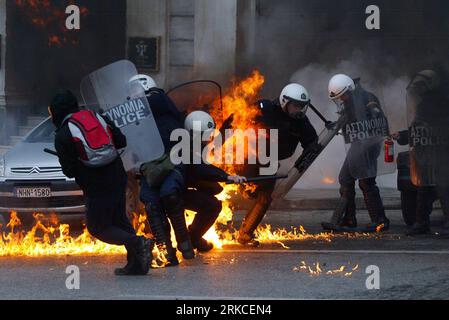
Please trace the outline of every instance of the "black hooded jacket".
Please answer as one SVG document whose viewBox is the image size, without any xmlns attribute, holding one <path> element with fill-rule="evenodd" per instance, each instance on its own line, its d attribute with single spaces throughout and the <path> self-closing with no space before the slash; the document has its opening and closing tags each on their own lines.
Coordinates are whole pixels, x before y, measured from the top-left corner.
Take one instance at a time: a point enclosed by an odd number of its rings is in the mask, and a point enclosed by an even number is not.
<svg viewBox="0 0 449 320">
<path fill-rule="evenodd" d="M 78 160 L 78 156 L 67 121 L 64 121 L 69 115 L 78 111 L 78 105 L 69 107 L 65 106 L 49 106 L 52 113 L 53 122 L 57 129 L 55 137 L 55 146 L 62 169 L 63 173 L 70 178 L 74 178 L 86 196 L 105 196 L 114 192 L 125 190 L 127 178 L 120 156 L 110 164 L 106 166 L 97 168 L 92 168 L 85 166 L 82 162 Z M 108 118 L 103 117 L 107 123 L 111 130 L 116 148 L 119 149 L 126 147 L 126 138 L 116 126 Z"/>
</svg>

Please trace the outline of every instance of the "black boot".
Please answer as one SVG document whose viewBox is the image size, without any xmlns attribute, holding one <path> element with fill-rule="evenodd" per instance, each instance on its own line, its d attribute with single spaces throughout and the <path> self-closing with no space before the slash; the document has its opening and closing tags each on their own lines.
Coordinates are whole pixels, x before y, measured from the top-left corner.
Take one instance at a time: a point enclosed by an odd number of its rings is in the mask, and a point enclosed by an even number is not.
<svg viewBox="0 0 449 320">
<path fill-rule="evenodd" d="M 443 221 L 442 228 L 440 232 L 440 236 L 444 238 L 449 238 L 449 186 L 446 185 L 446 183 L 444 183 L 437 187 L 438 192 L 438 196 L 440 200 L 441 205 L 444 216 Z M 446 177 L 443 179 L 447 179 L 447 175 Z"/>
<path fill-rule="evenodd" d="M 152 258 L 152 252 L 154 245 L 154 240 L 145 238 L 146 237 L 138 237 L 138 239 L 134 245 L 134 249 L 136 254 L 136 262 L 140 269 L 142 275 L 146 275 L 148 272 L 151 264 Z"/>
<path fill-rule="evenodd" d="M 114 274 L 118 276 L 136 275 L 140 275 L 140 271 L 136 263 L 136 258 L 135 253 L 132 247 L 128 245 L 124 245 L 127 251 L 127 264 L 122 268 L 117 268 L 114 270 Z"/>
<path fill-rule="evenodd" d="M 445 238 L 449 238 L 449 219 L 447 219 L 445 218 L 443 222 L 442 228 L 440 234 L 441 237 Z"/>
<path fill-rule="evenodd" d="M 182 254 L 183 258 L 187 260 L 190 260 L 195 258 L 195 254 L 193 245 L 192 244 L 190 239 L 188 239 L 186 240 L 178 243 L 177 248 Z"/>
<path fill-rule="evenodd" d="M 337 208 L 335 209 L 330 221 L 331 222 L 322 222 L 322 228 L 326 231 L 340 232 L 344 232 L 351 228 L 350 226 L 354 226 L 354 229 L 357 225 L 357 222 L 355 218 L 355 213 L 356 209 L 355 204 L 355 191 L 351 188 L 341 186 L 340 191 L 340 199 Z"/>
<path fill-rule="evenodd" d="M 416 221 L 410 229 L 405 235 L 411 236 L 431 234 L 430 225 L 430 214 L 433 208 L 433 200 L 432 192 L 427 189 L 423 187 L 418 190 L 416 195 L 417 199 L 416 204 Z"/>
<path fill-rule="evenodd" d="M 196 238 L 192 237 L 192 244 L 194 248 L 203 253 L 211 251 L 214 247 L 214 245 L 203 238 Z"/>
<path fill-rule="evenodd" d="M 168 196 L 163 197 L 162 200 L 166 213 L 170 220 L 176 236 L 176 240 L 178 244 L 177 248 L 182 254 L 184 259 L 189 260 L 194 258 L 195 254 L 187 227 L 185 218 L 183 202 L 181 196 L 176 193 Z"/>
<path fill-rule="evenodd" d="M 256 199 L 256 202 L 252 208 L 248 212 L 243 221 L 239 231 L 238 238 L 238 242 L 243 245 L 251 245 L 255 246 L 260 245 L 258 241 L 254 239 L 254 232 L 262 220 L 270 206 L 272 201 L 271 192 L 260 191 Z"/>
<path fill-rule="evenodd" d="M 173 247 L 171 240 L 171 231 L 169 222 L 166 215 L 159 207 L 155 206 L 147 205 L 146 208 L 148 221 L 150 226 L 151 231 L 156 241 L 157 246 L 159 251 L 162 255 L 161 260 L 159 264 L 168 267 L 180 265 L 176 255 L 176 251 Z"/>
<path fill-rule="evenodd" d="M 431 229 L 430 229 L 429 225 L 425 224 L 426 225 L 415 223 L 406 233 L 407 236 L 413 236 L 422 235 L 426 235 L 431 233 Z"/>
<path fill-rule="evenodd" d="M 449 238 L 449 212 L 444 212 L 446 211 L 444 206 L 446 205 L 441 200 L 440 198 L 440 200 L 442 203 L 444 216 L 443 221 L 442 228 L 440 232 L 440 236 L 444 238 Z"/>
<path fill-rule="evenodd" d="M 341 225 L 343 216 L 345 213 L 347 206 L 347 199 L 343 198 L 340 198 L 337 208 L 335 209 L 331 218 L 330 222 L 322 222 L 321 224 L 323 229 L 326 231 L 342 232 L 343 230 Z"/>
<path fill-rule="evenodd" d="M 341 224 L 341 225 L 344 229 L 348 231 L 352 231 L 357 228 L 356 209 L 355 201 L 355 197 L 351 198 L 353 199 L 348 199 L 348 201 L 346 209 L 346 213 Z"/>
<path fill-rule="evenodd" d="M 128 262 L 126 266 L 122 268 L 118 268 L 114 270 L 115 275 L 121 276 L 130 275 L 146 275 L 149 270 L 152 258 L 152 250 L 154 246 L 154 241 L 143 237 L 136 237 L 132 242 L 126 245 L 127 253 L 127 258 Z"/>
<path fill-rule="evenodd" d="M 360 180 L 360 187 L 363 193 L 365 202 L 371 221 L 365 228 L 364 231 L 368 233 L 381 232 L 389 230 L 390 221 L 386 217 L 382 199 L 381 199 L 379 190 L 375 183 L 375 178 L 366 179 Z"/>
</svg>

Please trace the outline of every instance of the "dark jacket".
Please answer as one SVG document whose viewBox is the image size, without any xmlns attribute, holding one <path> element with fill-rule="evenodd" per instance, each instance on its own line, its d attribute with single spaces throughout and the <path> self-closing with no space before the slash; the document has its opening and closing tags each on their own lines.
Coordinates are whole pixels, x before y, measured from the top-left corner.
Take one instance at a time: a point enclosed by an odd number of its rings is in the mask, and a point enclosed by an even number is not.
<svg viewBox="0 0 449 320">
<path fill-rule="evenodd" d="M 397 141 L 399 145 L 408 145 L 409 143 L 409 131 L 407 130 L 403 130 L 399 132 L 399 139 Z"/>
<path fill-rule="evenodd" d="M 87 197 L 107 195 L 119 191 L 124 191 L 127 179 L 126 173 L 120 156 L 110 164 L 106 166 L 97 168 L 92 168 L 85 166 L 82 162 L 78 160 L 78 155 L 68 125 L 68 121 L 62 122 L 62 120 L 71 113 L 64 112 L 56 114 L 60 122 L 54 123 L 58 128 L 56 131 L 55 142 L 55 146 L 62 169 L 63 173 L 70 178 L 74 178 Z M 107 117 L 103 117 L 110 128 L 113 136 L 114 143 L 117 149 L 121 149 L 126 147 L 126 138 L 121 132 Z"/>
<path fill-rule="evenodd" d="M 318 137 L 316 131 L 306 116 L 300 119 L 293 119 L 283 111 L 278 101 L 262 100 L 258 102 L 258 106 L 261 108 L 262 114 L 258 120 L 264 124 L 267 129 L 278 129 L 278 135 L 279 145 L 278 143 L 279 160 L 287 159 L 293 155 L 299 143 L 301 143 L 302 148 L 305 149 L 318 141 Z M 267 142 L 267 148 L 269 145 Z"/>
<path fill-rule="evenodd" d="M 187 188 L 193 188 L 201 191 L 208 194 L 212 195 L 216 195 L 220 193 L 223 189 L 218 182 L 224 182 L 228 179 L 228 174 L 224 171 L 216 166 L 204 164 L 192 164 L 185 166 L 185 180 Z"/>
<path fill-rule="evenodd" d="M 162 89 L 153 89 L 150 93 L 147 98 L 154 117 L 164 145 L 166 153 L 169 153 L 171 149 L 177 142 L 170 141 L 170 136 L 174 129 L 184 128 L 184 119 L 183 115 L 179 112 L 172 100 L 168 97 Z"/>
</svg>

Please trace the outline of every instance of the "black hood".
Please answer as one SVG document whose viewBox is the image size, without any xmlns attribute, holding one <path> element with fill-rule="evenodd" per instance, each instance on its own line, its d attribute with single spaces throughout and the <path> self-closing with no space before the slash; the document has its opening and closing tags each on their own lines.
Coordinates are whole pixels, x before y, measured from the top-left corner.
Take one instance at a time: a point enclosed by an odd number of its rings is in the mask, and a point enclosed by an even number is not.
<svg viewBox="0 0 449 320">
<path fill-rule="evenodd" d="M 79 111 L 79 107 L 77 98 L 73 94 L 73 93 L 69 91 L 65 91 L 65 92 L 57 94 L 53 99 L 50 104 L 50 110 L 52 114 L 52 120 L 54 124 L 57 128 L 61 127 L 63 121 L 68 115 Z"/>
</svg>

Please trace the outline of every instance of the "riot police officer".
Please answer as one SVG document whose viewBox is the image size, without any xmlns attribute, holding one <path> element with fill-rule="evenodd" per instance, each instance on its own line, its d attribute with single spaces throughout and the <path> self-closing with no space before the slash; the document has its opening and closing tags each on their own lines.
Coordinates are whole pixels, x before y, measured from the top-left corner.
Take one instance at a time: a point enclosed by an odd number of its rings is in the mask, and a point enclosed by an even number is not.
<svg viewBox="0 0 449 320">
<path fill-rule="evenodd" d="M 331 221 L 322 223 L 323 229 L 330 231 L 348 231 L 357 228 L 355 196 L 355 182 L 359 180 L 359 186 L 363 193 L 365 203 L 372 222 L 365 227 L 364 232 L 384 231 L 389 229 L 389 221 L 386 216 L 379 190 L 376 184 L 376 177 L 382 170 L 377 159 L 379 158 L 384 135 L 388 135 L 388 124 L 381 108 L 378 98 L 373 94 L 365 90 L 361 85 L 359 78 L 355 81 L 349 76 L 342 74 L 333 76 L 329 83 L 329 98 L 336 103 L 339 111 L 346 117 L 342 132 L 348 149 L 346 158 L 339 175 L 340 191 L 340 201 L 332 216 Z"/>
<path fill-rule="evenodd" d="M 218 182 L 230 182 L 238 184 L 245 182 L 246 178 L 241 176 L 234 175 L 230 175 L 221 169 L 213 165 L 202 162 L 196 165 L 193 161 L 185 167 L 185 179 L 187 189 L 184 194 L 185 208 L 196 212 L 195 218 L 189 228 L 191 240 L 194 248 L 201 252 L 206 252 L 212 250 L 214 245 L 203 238 L 204 234 L 213 226 L 221 211 L 222 207 L 222 203 L 216 197 L 223 189 Z M 216 126 L 214 120 L 208 113 L 201 111 L 195 111 L 186 116 L 184 127 L 189 132 L 191 137 L 211 137 Z"/>
<path fill-rule="evenodd" d="M 159 185 L 155 186 L 150 185 L 144 176 L 141 180 L 141 186 L 140 199 L 145 205 L 148 221 L 152 232 L 159 248 L 164 248 L 167 252 L 167 265 L 170 266 L 179 264 L 170 236 L 170 221 L 174 230 L 177 243 L 177 248 L 182 254 L 185 259 L 193 259 L 195 255 L 185 220 L 183 194 L 185 189 L 184 172 L 184 168 L 182 164 L 172 168 Z M 160 159 L 161 165 L 171 166 L 169 156 L 172 147 L 177 143 L 169 138 L 174 130 L 183 128 L 183 116 L 178 110 L 170 98 L 165 94 L 164 90 L 158 88 L 156 82 L 147 75 L 141 74 L 130 79 L 130 82 L 139 81 L 144 90 L 154 117 L 165 148 L 165 152 L 164 159 Z"/>
<path fill-rule="evenodd" d="M 278 147 L 278 159 L 281 160 L 291 157 L 294 153 L 300 142 L 304 150 L 317 143 L 318 139 L 317 133 L 306 115 L 311 100 L 308 91 L 301 85 L 296 83 L 292 83 L 284 87 L 278 99 L 273 101 L 267 100 L 262 100 L 257 103 L 261 110 L 261 116 L 258 120 L 268 129 L 277 129 L 279 142 Z M 256 200 L 254 204 L 248 211 L 239 230 L 238 239 L 239 243 L 245 245 L 257 245 L 258 243 L 254 238 L 254 232 L 264 217 L 272 202 L 272 195 L 275 185 L 275 181 L 266 181 L 268 182 L 258 183 L 256 191 L 253 195 Z M 248 175 L 257 175 L 256 171 L 260 166 L 247 166 L 247 172 L 252 172 Z"/>
</svg>

